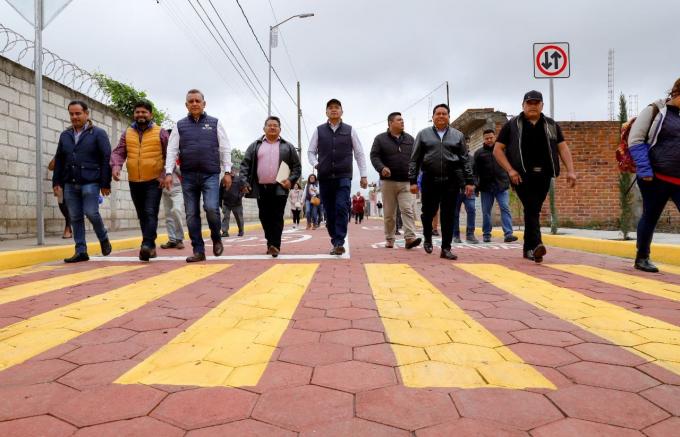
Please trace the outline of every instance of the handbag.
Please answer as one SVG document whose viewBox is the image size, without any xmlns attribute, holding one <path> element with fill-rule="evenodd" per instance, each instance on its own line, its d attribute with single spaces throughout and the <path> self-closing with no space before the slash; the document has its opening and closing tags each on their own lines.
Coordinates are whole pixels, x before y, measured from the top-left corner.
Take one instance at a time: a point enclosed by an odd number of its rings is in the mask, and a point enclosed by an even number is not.
<svg viewBox="0 0 680 437">
<path fill-rule="evenodd" d="M 313 196 L 310 201 L 311 204 L 315 206 L 319 206 L 321 202 L 319 197 L 317 196 Z"/>
</svg>

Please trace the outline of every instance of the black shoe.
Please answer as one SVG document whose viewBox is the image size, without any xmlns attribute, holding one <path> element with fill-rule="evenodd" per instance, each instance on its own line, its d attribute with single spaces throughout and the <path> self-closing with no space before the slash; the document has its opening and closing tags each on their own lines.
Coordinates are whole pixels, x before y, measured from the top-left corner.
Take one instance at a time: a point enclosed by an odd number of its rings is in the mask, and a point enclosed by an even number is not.
<svg viewBox="0 0 680 437">
<path fill-rule="evenodd" d="M 466 243 L 471 244 L 479 244 L 479 240 L 473 235 L 471 236 L 466 237 Z"/>
<path fill-rule="evenodd" d="M 154 248 L 152 249 L 151 249 L 149 257 L 150 259 L 157 258 L 157 256 L 156 249 Z"/>
<path fill-rule="evenodd" d="M 491 237 L 487 236 L 484 236 L 483 238 L 483 242 L 486 243 L 490 243 L 491 241 Z"/>
<path fill-rule="evenodd" d="M 267 247 L 269 248 L 268 249 L 267 254 L 270 255 L 275 258 L 278 257 L 280 250 L 276 247 L 272 245 Z"/>
<path fill-rule="evenodd" d="M 634 268 L 645 272 L 654 273 L 658 273 L 659 271 L 658 267 L 652 263 L 648 257 L 646 258 L 636 258 L 635 261 Z"/>
<path fill-rule="evenodd" d="M 173 241 L 169 241 L 160 245 L 161 249 L 166 249 L 177 248 L 178 243 Z"/>
<path fill-rule="evenodd" d="M 406 240 L 405 244 L 405 248 L 407 249 L 411 249 L 420 245 L 422 241 L 421 238 L 413 238 L 415 239 L 407 240 Z"/>
<path fill-rule="evenodd" d="M 395 235 L 401 235 L 401 232 L 398 230 L 396 230 L 395 233 Z"/>
<path fill-rule="evenodd" d="M 457 260 L 458 257 L 449 249 L 441 249 L 440 256 L 440 258 L 442 258 L 450 260 Z"/>
<path fill-rule="evenodd" d="M 243 237 L 244 235 L 244 231 L 239 231 L 238 233 L 238 237 Z"/>
<path fill-rule="evenodd" d="M 72 256 L 72 257 L 64 259 L 65 264 L 66 263 L 75 263 L 80 262 L 89 261 L 89 257 L 87 253 L 77 253 Z"/>
<path fill-rule="evenodd" d="M 518 240 L 518 236 L 517 238 L 515 235 L 511 235 L 504 238 L 504 242 L 507 243 L 513 242 Z"/>
<path fill-rule="evenodd" d="M 222 255 L 224 249 L 223 245 L 221 241 L 217 241 L 213 242 L 213 254 L 218 257 Z"/>
<path fill-rule="evenodd" d="M 462 242 L 462 241 L 459 237 L 455 237 L 453 240 L 454 243 L 461 244 Z"/>
<path fill-rule="evenodd" d="M 433 246 L 431 241 L 426 241 L 423 243 L 423 247 L 426 253 L 431 254 L 433 251 Z"/>
<path fill-rule="evenodd" d="M 100 245 L 101 251 L 103 256 L 107 256 L 111 253 L 112 249 L 109 239 L 104 239 L 106 240 L 100 241 Z"/>
<path fill-rule="evenodd" d="M 191 256 L 186 258 L 186 262 L 189 263 L 199 262 L 204 261 L 206 260 L 205 253 L 195 253 Z"/>
<path fill-rule="evenodd" d="M 523 258 L 533 261 L 534 261 L 534 257 L 533 250 L 527 250 L 523 252 Z"/>
<path fill-rule="evenodd" d="M 547 251 L 544 245 L 543 244 L 539 244 L 533 251 L 534 260 L 536 263 L 540 263 L 543 261 L 543 257 L 546 255 Z"/>
<path fill-rule="evenodd" d="M 229 233 L 226 231 L 222 231 L 220 235 L 222 236 L 220 237 L 225 237 L 225 238 L 229 237 Z"/>
<path fill-rule="evenodd" d="M 432 230 L 432 236 L 440 236 L 440 235 L 439 231 L 435 229 L 436 230 Z"/>
<path fill-rule="evenodd" d="M 142 261 L 149 261 L 151 254 L 151 248 L 144 246 L 142 246 L 139 252 L 139 259 Z"/>
</svg>

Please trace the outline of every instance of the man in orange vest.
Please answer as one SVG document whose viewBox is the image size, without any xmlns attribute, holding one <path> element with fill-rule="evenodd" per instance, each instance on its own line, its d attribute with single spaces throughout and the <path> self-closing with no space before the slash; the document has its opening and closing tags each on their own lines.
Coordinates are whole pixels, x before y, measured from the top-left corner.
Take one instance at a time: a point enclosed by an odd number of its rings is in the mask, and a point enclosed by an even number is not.
<svg viewBox="0 0 680 437">
<path fill-rule="evenodd" d="M 114 181 L 120 181 L 122 165 L 127 161 L 127 169 L 130 191 L 140 224 L 143 238 L 139 256 L 139 260 L 146 261 L 156 257 L 156 244 L 157 230 L 159 209 L 165 172 L 164 168 L 168 139 L 168 132 L 153 122 L 153 108 L 151 103 L 147 101 L 141 101 L 135 104 L 133 117 L 135 121 L 122 135 L 117 146 L 112 152 L 110 161 Z"/>
</svg>

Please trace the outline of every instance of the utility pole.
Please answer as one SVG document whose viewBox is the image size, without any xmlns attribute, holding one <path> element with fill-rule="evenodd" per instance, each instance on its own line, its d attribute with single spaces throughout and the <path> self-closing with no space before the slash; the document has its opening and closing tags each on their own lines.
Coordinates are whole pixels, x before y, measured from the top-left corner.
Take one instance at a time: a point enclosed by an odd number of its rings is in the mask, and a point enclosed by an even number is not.
<svg viewBox="0 0 680 437">
<path fill-rule="evenodd" d="M 43 204 L 44 206 L 42 155 L 42 103 L 43 99 L 42 70 L 43 61 L 42 56 L 43 3 L 43 0 L 35 0 L 35 18 L 34 27 L 35 31 L 34 54 L 35 96 L 35 123 L 36 145 L 36 220 L 37 245 L 44 245 L 44 225 Z"/>
<path fill-rule="evenodd" d="M 297 122 L 298 144 L 298 152 L 301 165 L 302 163 L 302 159 L 301 144 L 302 140 L 301 131 L 301 115 L 302 117 L 300 98 L 300 83 L 298 80 L 297 85 Z"/>
<path fill-rule="evenodd" d="M 446 84 L 446 89 L 447 105 L 450 109 L 450 96 L 449 83 L 447 79 Z"/>
<path fill-rule="evenodd" d="M 555 177 L 551 178 L 549 193 L 549 199 L 551 215 L 551 234 L 556 235 L 558 231 L 558 218 L 557 211 L 555 203 Z M 554 79 L 550 77 L 549 82 L 550 105 L 549 109 L 550 113 L 550 118 L 554 119 Z"/>
</svg>

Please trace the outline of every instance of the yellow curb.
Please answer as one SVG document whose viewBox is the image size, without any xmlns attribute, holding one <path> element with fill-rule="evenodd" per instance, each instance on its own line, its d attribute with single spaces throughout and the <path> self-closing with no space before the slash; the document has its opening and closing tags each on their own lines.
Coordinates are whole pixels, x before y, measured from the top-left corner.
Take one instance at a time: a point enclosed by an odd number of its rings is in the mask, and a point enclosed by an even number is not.
<svg viewBox="0 0 680 437">
<path fill-rule="evenodd" d="M 57 261 L 70 256 L 74 254 L 74 247 L 72 243 L 68 245 L 64 245 L 34 248 L 0 252 L 0 270 L 29 266 L 42 263 Z M 112 249 L 115 251 L 133 249 L 137 248 L 141 245 L 142 237 L 132 237 L 123 239 L 111 240 Z M 88 245 L 88 254 L 101 254 L 100 246 L 98 242 L 90 242 Z M 243 226 L 246 231 L 261 229 L 261 224 L 256 223 Z M 158 234 L 157 240 L 161 241 L 168 238 L 166 234 Z M 210 234 L 210 230 L 203 230 L 203 236 L 207 238 Z M 230 227 L 230 232 L 238 232 L 238 227 Z M 185 233 L 185 239 L 189 240 L 188 233 Z"/>
</svg>

